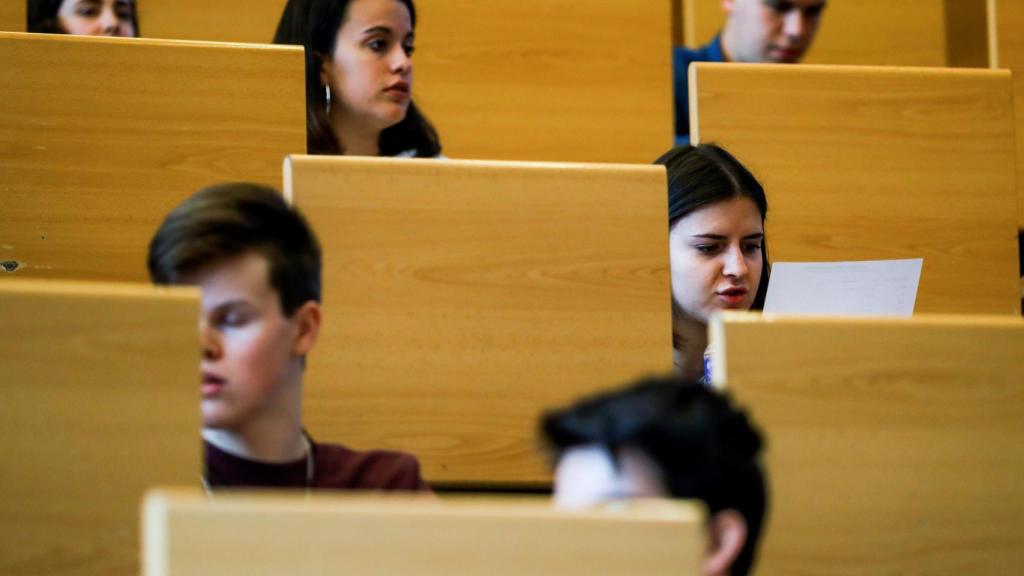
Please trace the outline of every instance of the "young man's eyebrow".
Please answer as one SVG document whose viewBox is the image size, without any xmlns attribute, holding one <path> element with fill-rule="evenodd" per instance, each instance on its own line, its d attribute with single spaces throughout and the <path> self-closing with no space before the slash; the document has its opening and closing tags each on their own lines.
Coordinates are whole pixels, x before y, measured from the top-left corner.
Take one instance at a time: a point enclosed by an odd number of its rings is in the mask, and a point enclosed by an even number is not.
<svg viewBox="0 0 1024 576">
<path fill-rule="evenodd" d="M 222 310 L 239 307 L 249 307 L 250 303 L 246 300 L 242 299 L 234 299 L 218 303 L 212 310 Z"/>
</svg>

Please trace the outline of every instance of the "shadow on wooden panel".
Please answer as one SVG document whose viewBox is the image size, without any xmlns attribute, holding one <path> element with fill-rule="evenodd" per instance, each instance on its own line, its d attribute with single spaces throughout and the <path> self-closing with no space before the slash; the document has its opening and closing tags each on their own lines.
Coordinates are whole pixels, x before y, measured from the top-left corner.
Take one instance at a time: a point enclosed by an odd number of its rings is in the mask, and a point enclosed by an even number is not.
<svg viewBox="0 0 1024 576">
<path fill-rule="evenodd" d="M 3 368 L 0 431 L 0 574 L 85 575 L 138 575 L 138 502 L 148 486 L 163 483 L 196 484 L 201 470 L 197 381 L 198 368 L 196 320 L 199 306 L 198 290 L 181 288 L 9 280 L 0 284 L 0 364 Z"/>
<path fill-rule="evenodd" d="M 0 60 L 8 72 L 0 82 L 0 181 L 3 188 L 0 213 L 0 261 L 19 261 L 15 276 L 30 277 L 146 281 L 145 260 L 149 239 L 168 210 L 203 186 L 225 181 L 254 181 L 279 186 L 283 156 L 305 149 L 305 114 L 302 50 L 295 47 L 254 47 L 130 39 L 0 33 Z"/>
<path fill-rule="evenodd" d="M 324 328 L 316 351 L 311 355 L 306 392 L 306 420 L 315 435 L 364 447 L 403 449 L 420 457 L 427 480 L 451 483 L 542 483 L 550 477 L 535 434 L 539 413 L 588 392 L 671 367 L 671 352 L 665 178 L 663 167 L 307 157 L 291 157 L 286 166 L 286 191 L 314 226 L 324 249 Z"/>
<path fill-rule="evenodd" d="M 1024 431 L 1019 422 L 1024 407 L 1024 321 L 1018 318 L 982 316 L 916 317 L 910 320 L 801 318 L 752 315 L 724 315 L 712 323 L 711 336 L 716 384 L 724 384 L 760 425 L 768 438 L 767 462 L 772 486 L 771 518 L 757 573 L 769 576 L 793 574 L 1016 574 L 1024 560 L 1024 489 L 1019 480 L 1024 470 Z"/>
<path fill-rule="evenodd" d="M 390 495 L 364 496 L 261 494 L 219 494 L 213 503 L 198 491 L 164 490 L 151 492 L 144 503 L 146 555 L 144 576 L 173 576 L 214 573 L 309 576 L 325 574 L 415 574 L 423 576 L 494 575 L 548 575 L 569 576 L 598 574 L 698 575 L 704 548 L 704 515 L 701 506 L 686 501 L 645 501 L 604 509 L 571 512 L 554 509 L 548 499 L 490 496 L 441 501 Z"/>
<path fill-rule="evenodd" d="M 691 96 L 698 108 L 691 125 L 694 142 L 718 142 L 737 155 L 765 185 L 769 203 L 767 235 L 773 261 L 821 261 L 924 258 L 916 312 L 991 313 L 1020 313 L 1016 244 L 1013 121 L 1009 74 L 997 71 L 973 70 L 718 64 L 701 63 L 691 67 Z"/>
</svg>

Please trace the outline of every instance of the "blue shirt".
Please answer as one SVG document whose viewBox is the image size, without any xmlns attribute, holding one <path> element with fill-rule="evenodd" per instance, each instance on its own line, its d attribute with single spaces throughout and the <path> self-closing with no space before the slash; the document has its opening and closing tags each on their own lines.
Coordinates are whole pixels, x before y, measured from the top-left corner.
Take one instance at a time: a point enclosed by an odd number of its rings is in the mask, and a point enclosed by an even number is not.
<svg viewBox="0 0 1024 576">
<path fill-rule="evenodd" d="M 688 94 L 688 67 L 691 62 L 725 62 L 725 57 L 722 49 L 720 36 L 716 36 L 713 40 L 706 45 L 696 50 L 691 50 L 684 47 L 677 47 L 673 49 L 673 64 L 675 115 L 675 132 L 677 145 L 689 143 L 690 124 L 689 119 Z"/>
</svg>

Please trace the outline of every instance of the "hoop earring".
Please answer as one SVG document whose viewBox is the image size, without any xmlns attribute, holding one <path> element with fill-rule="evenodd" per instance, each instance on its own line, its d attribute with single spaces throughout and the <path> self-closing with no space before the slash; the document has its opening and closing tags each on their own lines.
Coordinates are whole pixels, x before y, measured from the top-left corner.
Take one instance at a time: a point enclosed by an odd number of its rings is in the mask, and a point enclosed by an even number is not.
<svg viewBox="0 0 1024 576">
<path fill-rule="evenodd" d="M 326 111 L 329 115 L 332 101 L 332 97 L 331 92 L 329 85 L 324 85 L 325 91 Z"/>
</svg>

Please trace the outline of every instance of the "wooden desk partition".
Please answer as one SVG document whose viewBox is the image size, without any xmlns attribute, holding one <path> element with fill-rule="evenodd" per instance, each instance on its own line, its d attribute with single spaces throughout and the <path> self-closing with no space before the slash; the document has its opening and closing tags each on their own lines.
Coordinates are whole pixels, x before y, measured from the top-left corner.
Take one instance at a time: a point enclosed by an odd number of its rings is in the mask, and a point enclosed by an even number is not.
<svg viewBox="0 0 1024 576">
<path fill-rule="evenodd" d="M 650 163 L 672 145 L 671 25 L 670 6 L 667 2 L 611 2 L 595 0 L 568 3 L 546 0 L 423 0 L 416 3 L 417 15 L 414 97 L 440 134 L 446 157 L 519 160 Z M 146 36 L 183 39 L 271 42 L 285 0 L 147 0 L 140 7 L 142 33 Z"/>
<path fill-rule="evenodd" d="M 702 507 L 688 502 L 658 501 L 637 502 L 613 509 L 568 512 L 553 509 L 549 500 L 496 496 L 444 502 L 404 497 L 268 495 L 217 495 L 213 502 L 197 491 L 160 490 L 149 494 L 144 504 L 145 542 L 144 576 L 196 576 L 210 574 L 256 576 L 346 574 L 414 574 L 420 576 L 466 576 L 473 575 L 518 576 L 663 575 L 699 575 L 704 549 L 704 523 Z"/>
<path fill-rule="evenodd" d="M 155 484 L 196 484 L 201 470 L 198 398 L 198 349 L 196 325 L 200 297 L 195 289 L 17 280 L 0 281 L 0 358 L 4 376 L 0 380 L 0 519 L 0 573 L 66 576 L 125 576 L 138 574 L 138 505 L 144 490 Z"/>
<path fill-rule="evenodd" d="M 823 64 L 985 67 L 988 60 L 987 47 L 986 0 L 833 0 L 828 2 L 816 38 L 805 58 L 804 63 Z M 721 0 L 672 0 L 683 4 L 678 13 L 682 16 L 683 43 L 692 48 L 704 45 L 716 35 L 726 20 Z"/>
<path fill-rule="evenodd" d="M 22 1 L 18 0 L 8 0 L 4 2 L 0 2 L 0 31 L 24 32 L 27 28 L 27 0 Z"/>
<path fill-rule="evenodd" d="M 429 481 L 451 483 L 544 483 L 550 476 L 536 436 L 537 420 L 543 410 L 567 403 L 577 396 L 671 367 L 666 185 L 663 167 L 645 165 L 600 165 L 336 158 L 296 156 L 285 162 L 285 192 L 312 222 L 324 250 L 324 328 L 307 370 L 304 414 L 314 436 L 359 446 L 408 450 L 419 456 Z"/>
<path fill-rule="evenodd" d="M 767 462 L 771 483 L 771 515 L 757 573 L 767 576 L 802 574 L 858 575 L 863 574 L 1017 574 L 1024 563 L 1024 436 L 1020 415 L 1024 412 L 1024 319 L 999 316 L 944 316 L 907 319 L 829 319 L 726 314 L 711 323 L 714 382 L 725 385 L 762 428 L 768 439 Z"/>
<path fill-rule="evenodd" d="M 925 259 L 915 312 L 1020 314 L 1016 233 L 1015 152 L 1010 77 L 1006 71 L 894 68 L 716 64 L 700 63 L 691 67 L 691 129 L 694 142 L 717 142 L 733 152 L 764 184 L 769 202 L 767 237 L 772 261 L 825 261 L 909 258 Z"/>
<path fill-rule="evenodd" d="M 1024 3 L 1019 0 L 990 0 L 993 9 L 990 13 L 993 19 L 990 23 L 994 30 L 993 55 L 992 67 L 1011 69 L 1013 74 L 1013 90 L 1015 106 L 1017 157 L 1018 202 L 1017 223 L 1020 230 L 1024 230 L 1024 32 Z"/>
<path fill-rule="evenodd" d="M 205 0 L 145 0 L 143 4 L 140 0 L 139 23 L 142 35 L 148 38 L 255 43 L 271 43 L 287 0 L 219 0 L 212 2 Z"/>
<path fill-rule="evenodd" d="M 286 154 L 305 151 L 305 118 L 302 50 L 298 48 L 6 33 L 0 33 L 0 61 L 7 72 L 0 81 L 0 256 L 0 261 L 12 263 L 13 273 L 0 270 L 0 276 L 104 280 L 146 281 L 145 256 L 149 239 L 169 209 L 202 186 L 225 181 L 244 180 L 279 185 L 281 161 Z"/>
</svg>

